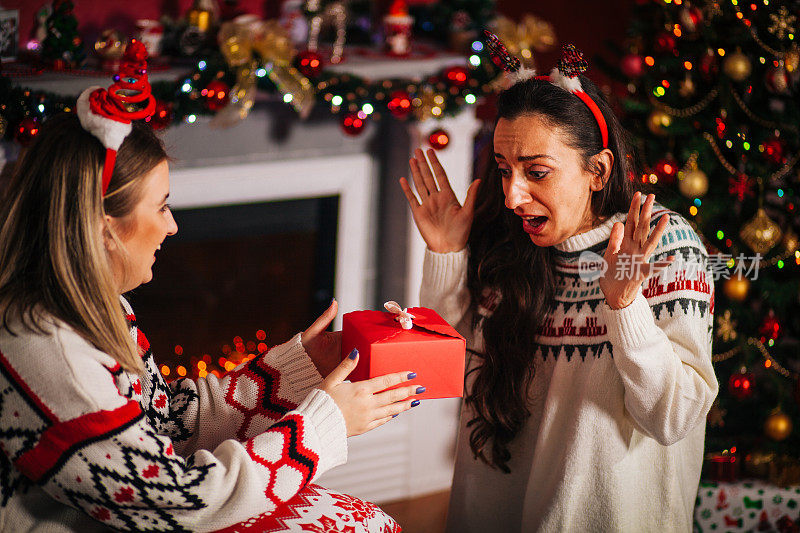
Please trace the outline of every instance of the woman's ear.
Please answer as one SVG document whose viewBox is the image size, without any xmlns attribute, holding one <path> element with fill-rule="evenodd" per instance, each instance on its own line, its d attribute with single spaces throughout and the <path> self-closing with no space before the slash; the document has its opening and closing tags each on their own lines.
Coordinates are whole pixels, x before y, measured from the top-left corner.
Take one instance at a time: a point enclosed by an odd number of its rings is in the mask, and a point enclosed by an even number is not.
<svg viewBox="0 0 800 533">
<path fill-rule="evenodd" d="M 105 215 L 101 224 L 100 225 L 101 238 L 102 238 L 105 248 L 109 252 L 115 251 L 117 248 L 117 244 L 115 240 L 112 236 L 110 232 L 115 230 L 113 229 L 114 225 L 113 218 L 108 215 Z"/>
<path fill-rule="evenodd" d="M 608 149 L 604 149 L 594 157 L 594 170 L 595 170 L 590 179 L 590 187 L 591 191 L 596 192 L 601 190 L 604 188 L 610 177 L 614 162 L 614 154 Z"/>
</svg>

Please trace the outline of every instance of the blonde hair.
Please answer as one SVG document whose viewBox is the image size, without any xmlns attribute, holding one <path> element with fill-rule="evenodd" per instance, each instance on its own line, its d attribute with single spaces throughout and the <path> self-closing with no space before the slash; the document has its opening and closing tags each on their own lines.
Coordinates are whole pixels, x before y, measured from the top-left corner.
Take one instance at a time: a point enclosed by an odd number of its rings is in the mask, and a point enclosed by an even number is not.
<svg viewBox="0 0 800 533">
<path fill-rule="evenodd" d="M 131 335 L 118 292 L 105 239 L 112 239 L 124 254 L 124 247 L 106 220 L 106 215 L 119 219 L 131 213 L 141 198 L 143 177 L 167 157 L 163 145 L 146 124 L 136 124 L 119 149 L 112 177 L 106 196 L 102 197 L 101 176 L 105 150 L 97 139 L 83 129 L 75 115 L 65 113 L 49 119 L 15 165 L 0 204 L 0 327 L 9 329 L 9 319 L 18 316 L 25 328 L 43 331 L 43 321 L 52 316 L 66 323 L 97 348 L 113 357 L 126 371 L 141 372 L 143 367 L 139 349 Z"/>
</svg>

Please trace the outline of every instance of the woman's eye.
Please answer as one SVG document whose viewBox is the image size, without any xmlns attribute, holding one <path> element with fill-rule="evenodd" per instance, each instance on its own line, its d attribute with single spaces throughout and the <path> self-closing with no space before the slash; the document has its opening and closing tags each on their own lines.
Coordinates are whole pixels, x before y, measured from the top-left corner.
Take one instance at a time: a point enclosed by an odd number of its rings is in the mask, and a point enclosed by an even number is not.
<svg viewBox="0 0 800 533">
<path fill-rule="evenodd" d="M 511 174 L 511 170 L 507 168 L 503 168 L 501 167 L 497 169 L 499 173 L 502 178 L 506 178 L 510 176 Z"/>
<path fill-rule="evenodd" d="M 537 180 L 542 179 L 548 175 L 550 171 L 542 170 L 531 170 L 529 171 L 528 172 L 528 176 L 532 178 Z"/>
<path fill-rule="evenodd" d="M 168 211 L 171 210 L 171 205 L 169 204 L 164 204 L 160 210 L 163 214 L 164 213 Z"/>
</svg>

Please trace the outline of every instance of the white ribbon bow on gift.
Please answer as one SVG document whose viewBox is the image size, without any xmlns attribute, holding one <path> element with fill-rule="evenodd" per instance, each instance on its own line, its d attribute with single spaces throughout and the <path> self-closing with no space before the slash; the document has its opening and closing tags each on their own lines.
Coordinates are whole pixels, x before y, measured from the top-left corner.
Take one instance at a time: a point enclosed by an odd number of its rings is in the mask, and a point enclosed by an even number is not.
<svg viewBox="0 0 800 533">
<path fill-rule="evenodd" d="M 407 330 L 412 328 L 413 324 L 412 320 L 417 317 L 407 312 L 407 308 L 401 308 L 397 302 L 393 301 L 389 301 L 384 304 L 385 309 L 391 313 L 395 314 L 395 320 L 399 322 L 403 330 Z"/>
</svg>

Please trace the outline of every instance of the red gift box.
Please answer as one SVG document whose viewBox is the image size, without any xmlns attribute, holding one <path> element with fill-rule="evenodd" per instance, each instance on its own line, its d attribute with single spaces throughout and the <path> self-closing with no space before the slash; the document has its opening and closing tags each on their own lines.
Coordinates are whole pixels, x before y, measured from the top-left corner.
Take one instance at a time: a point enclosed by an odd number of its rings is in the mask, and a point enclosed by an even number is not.
<svg viewBox="0 0 800 533">
<path fill-rule="evenodd" d="M 406 311 L 415 316 L 412 329 L 404 330 L 393 313 L 378 311 L 357 311 L 344 314 L 342 333 L 342 354 L 344 359 L 355 347 L 359 352 L 358 365 L 348 378 L 352 381 L 358 381 L 400 371 L 414 371 L 418 376 L 411 382 L 426 387 L 426 391 L 413 397 L 419 399 L 461 397 L 463 392 L 466 343 L 464 338 L 433 310 L 425 308 L 411 308 Z M 410 383 L 406 382 L 397 387 L 406 386 Z"/>
</svg>

